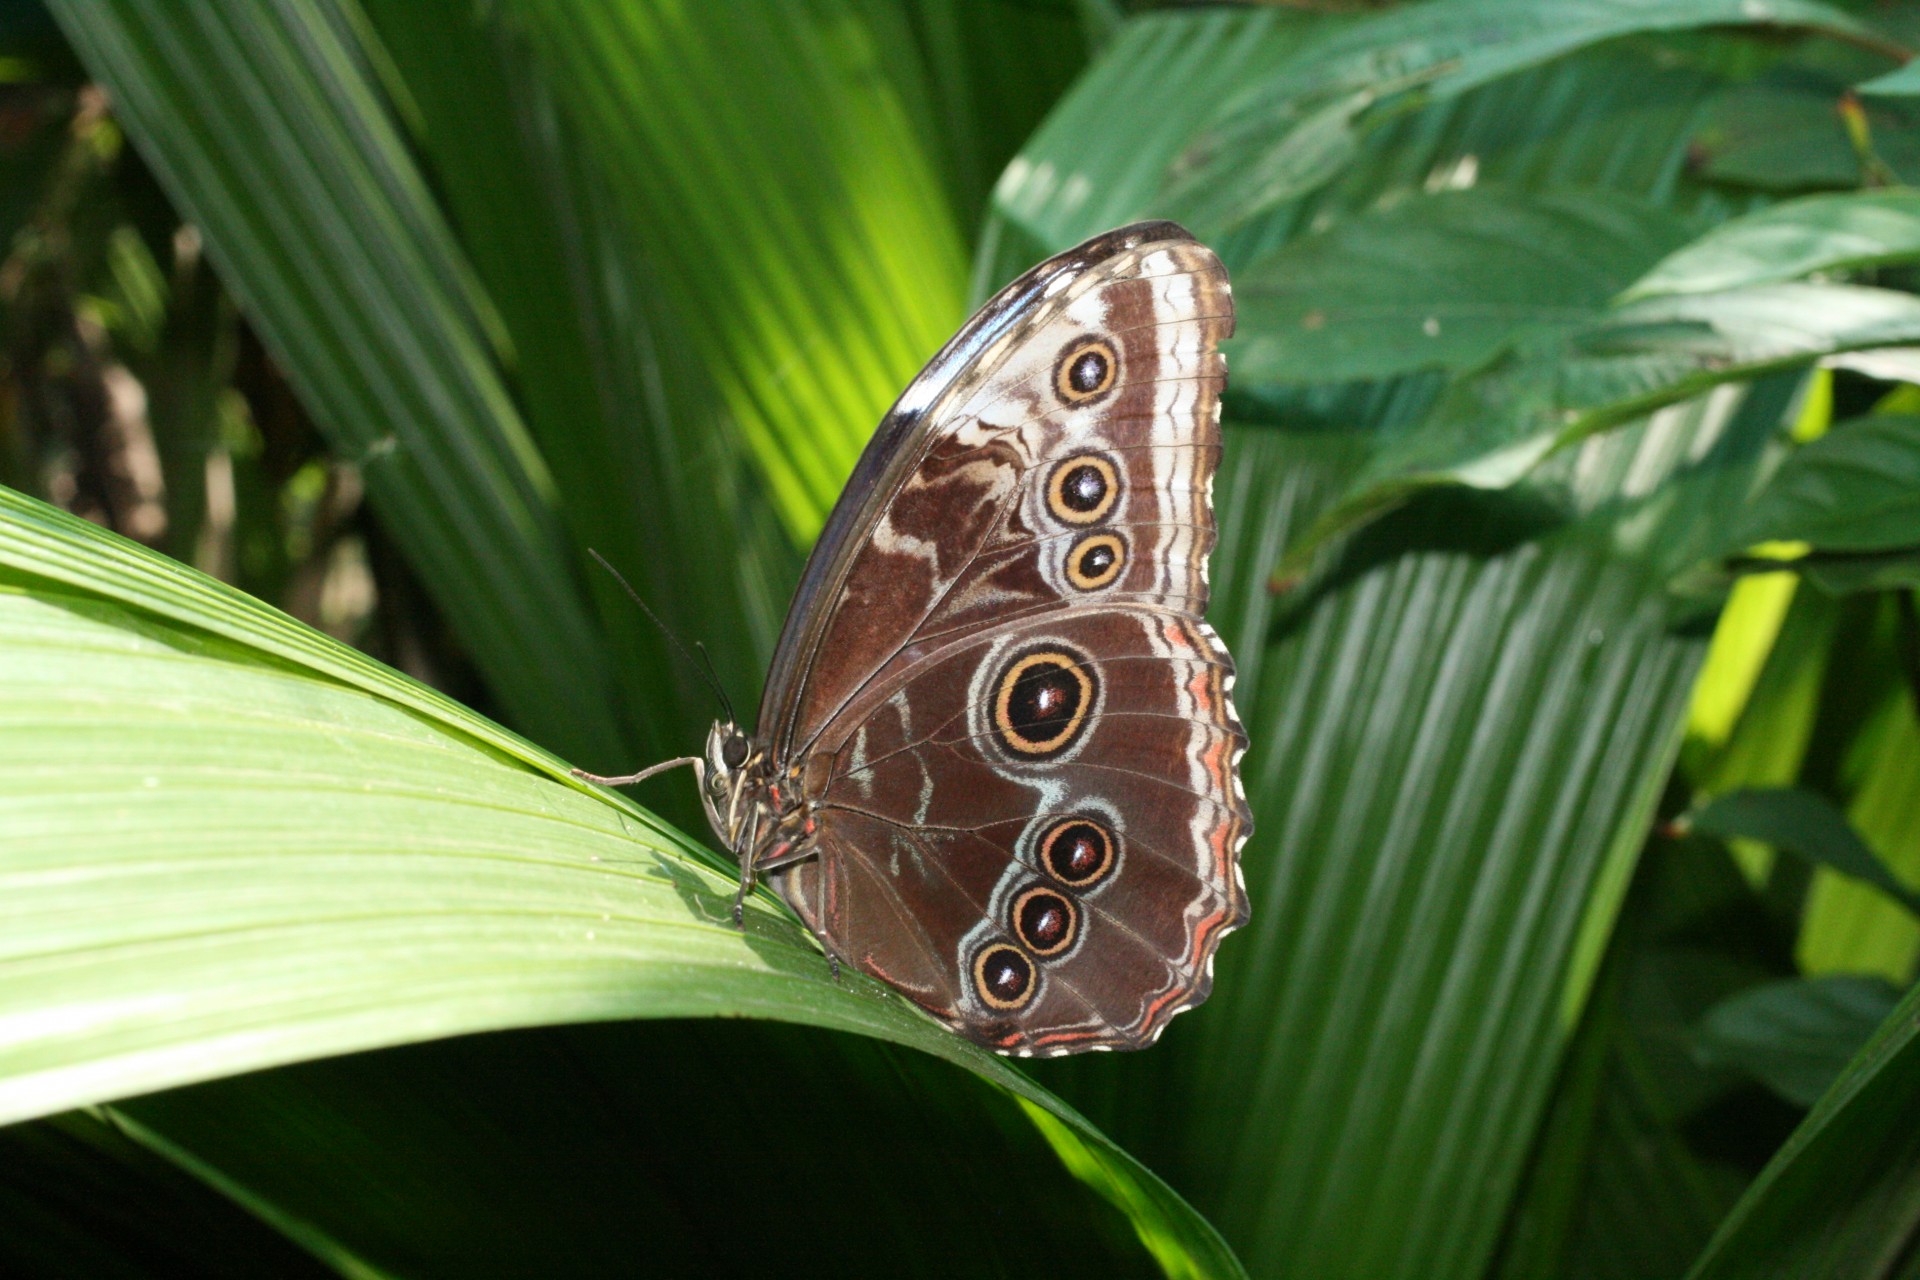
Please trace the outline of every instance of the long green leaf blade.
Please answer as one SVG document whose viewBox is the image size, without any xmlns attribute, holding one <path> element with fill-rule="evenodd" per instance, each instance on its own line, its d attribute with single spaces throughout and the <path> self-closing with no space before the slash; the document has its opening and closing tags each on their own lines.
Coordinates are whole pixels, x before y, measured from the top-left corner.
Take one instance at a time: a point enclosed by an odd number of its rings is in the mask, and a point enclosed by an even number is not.
<svg viewBox="0 0 1920 1280">
<path fill-rule="evenodd" d="M 588 616 L 571 552 L 552 507 L 551 483 L 494 365 L 487 313 L 451 233 L 392 124 L 343 6 L 254 1 L 182 7 L 150 0 L 112 0 L 104 4 L 57 2 L 53 8 L 179 206 L 202 230 L 214 260 L 341 454 L 362 467 L 374 499 L 516 721 L 547 743 L 608 759 L 622 753 L 622 739 L 606 709 L 619 704 L 611 659 Z"/>
<path fill-rule="evenodd" d="M 485 1029 L 641 1017 L 763 1017 L 862 1033 L 934 1053 L 1043 1109 L 1073 1130 L 1077 1154 L 1094 1160 L 1158 1250 L 1195 1274 L 1237 1275 L 1237 1264 L 1202 1218 L 1078 1116 L 1004 1063 L 945 1032 L 864 977 L 830 974 L 826 960 L 785 910 L 755 898 L 743 933 L 730 925 L 732 877 L 643 810 L 568 779 L 560 763 L 311 632 L 303 635 L 310 662 L 287 640 L 295 625 L 230 590 L 39 504 L 12 495 L 0 528 L 0 822 L 10 834 L 0 858 L 0 1120 L 13 1120 L 287 1062 Z M 124 596 L 110 585 L 127 561 L 151 567 Z"/>
</svg>

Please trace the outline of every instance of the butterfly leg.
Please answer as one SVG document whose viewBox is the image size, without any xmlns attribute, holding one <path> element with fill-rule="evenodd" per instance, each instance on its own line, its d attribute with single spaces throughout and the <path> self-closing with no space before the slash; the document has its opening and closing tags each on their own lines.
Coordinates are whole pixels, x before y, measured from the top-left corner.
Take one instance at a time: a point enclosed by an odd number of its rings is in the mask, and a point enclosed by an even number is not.
<svg viewBox="0 0 1920 1280">
<path fill-rule="evenodd" d="M 572 776 L 604 786 L 623 786 L 635 783 L 669 769 L 686 765 L 694 765 L 697 774 L 703 774 L 704 760 L 700 757 L 689 756 L 672 759 L 652 766 L 630 775 L 618 776 L 597 775 L 577 768 L 570 769 Z"/>
<path fill-rule="evenodd" d="M 784 847 L 776 844 L 767 857 L 760 860 L 755 866 L 758 871 L 773 871 L 788 867 L 816 856 L 818 851 L 808 839 Z M 819 944 L 829 960 L 832 979 L 838 981 L 841 964 L 840 959 L 827 935 L 817 927 L 813 930 Z"/>
<path fill-rule="evenodd" d="M 732 907 L 732 917 L 737 929 L 744 929 L 744 903 L 747 895 L 756 886 L 758 867 L 754 859 L 760 816 L 759 810 L 755 809 L 750 816 L 747 839 L 741 847 L 740 862 L 741 873 L 740 881 Z"/>
</svg>

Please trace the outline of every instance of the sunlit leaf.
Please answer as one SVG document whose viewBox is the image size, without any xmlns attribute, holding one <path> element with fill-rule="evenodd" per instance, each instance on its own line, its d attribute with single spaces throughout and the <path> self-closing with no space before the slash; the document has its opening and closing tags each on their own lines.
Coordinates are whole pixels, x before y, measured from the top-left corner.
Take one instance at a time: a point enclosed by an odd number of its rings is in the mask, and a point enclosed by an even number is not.
<svg viewBox="0 0 1920 1280">
<path fill-rule="evenodd" d="M 1235 378 L 1302 383 L 1380 377 L 1427 368 L 1467 369 L 1485 362 L 1522 336 L 1572 326 L 1592 319 L 1624 282 L 1636 278 L 1662 247 L 1682 240 L 1685 224 L 1659 205 L 1613 193 L 1581 191 L 1540 193 L 1481 187 L 1414 198 L 1337 224 L 1326 232 L 1299 238 L 1236 274 L 1234 284 L 1241 338 L 1232 357 Z"/>
<path fill-rule="evenodd" d="M 1757 6 L 1738 0 L 1694 0 L 1654 5 L 1625 0 L 1569 0 L 1518 7 L 1502 0 L 1454 0 L 1394 10 L 1339 28 L 1307 46 L 1275 75 L 1242 95 L 1185 157 L 1170 197 L 1181 213 L 1208 229 L 1228 228 L 1324 184 L 1351 160 L 1367 127 L 1399 109 L 1463 93 L 1497 79 L 1600 42 L 1633 33 L 1722 25 L 1806 26 L 1867 41 L 1871 31 L 1836 7 L 1799 0 Z"/>
<path fill-rule="evenodd" d="M 1920 259 L 1920 192 L 1879 191 L 1810 197 L 1773 206 L 1721 223 L 1693 242 L 1669 255 L 1623 294 L 1626 299 L 1669 293 L 1704 292 L 1792 280 L 1817 272 L 1845 270 Z"/>
<path fill-rule="evenodd" d="M 0 866 L 0 1110 L 7 1121 L 304 1059 L 487 1029 L 641 1017 L 752 1016 L 860 1032 L 929 1052 L 1047 1110 L 1074 1132 L 1076 1154 L 1125 1191 L 1136 1229 L 1199 1273 L 1233 1273 L 1235 1264 L 1212 1230 L 1162 1184 L 1023 1075 L 938 1027 L 863 976 L 833 973 L 804 930 L 767 897 L 752 900 L 744 932 L 730 924 L 733 877 L 681 836 L 626 801 L 572 781 L 559 761 L 236 593 L 50 508 L 8 494 L 0 525 L 0 742 L 0 821 L 9 833 Z"/>
</svg>

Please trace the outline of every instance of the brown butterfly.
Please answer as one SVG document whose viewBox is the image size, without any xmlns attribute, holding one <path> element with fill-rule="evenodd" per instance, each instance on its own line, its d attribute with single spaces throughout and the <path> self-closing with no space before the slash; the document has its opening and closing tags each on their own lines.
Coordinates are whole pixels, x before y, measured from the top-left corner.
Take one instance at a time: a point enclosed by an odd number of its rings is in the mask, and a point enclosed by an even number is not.
<svg viewBox="0 0 1920 1280">
<path fill-rule="evenodd" d="M 741 862 L 741 895 L 766 876 L 830 953 L 885 982 L 954 1030 L 999 1052 L 1046 1055 L 1150 1045 L 1173 1015 L 1207 998 L 1218 941 L 1248 918 L 1238 856 L 1252 824 L 1236 768 L 1247 742 L 1231 701 L 1233 662 L 1204 615 L 1224 362 L 1216 347 L 1234 328 L 1230 286 L 1218 258 L 1174 223 L 1148 221 L 1101 235 L 1026 272 L 984 306 L 909 385 L 868 444 L 810 559 L 784 625 L 753 736 L 729 721 L 713 725 L 706 751 L 626 778 L 581 777 L 620 785 L 683 762 L 695 766 L 712 829 Z"/>
</svg>

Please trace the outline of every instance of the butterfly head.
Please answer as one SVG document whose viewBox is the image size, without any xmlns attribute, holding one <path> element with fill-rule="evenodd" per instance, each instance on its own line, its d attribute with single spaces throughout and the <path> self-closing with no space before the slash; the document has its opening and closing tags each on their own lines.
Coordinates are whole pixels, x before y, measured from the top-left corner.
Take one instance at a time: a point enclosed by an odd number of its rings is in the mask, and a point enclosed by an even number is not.
<svg viewBox="0 0 1920 1280">
<path fill-rule="evenodd" d="M 702 800 L 713 831 L 729 849 L 738 852 L 747 833 L 745 829 L 751 807 L 747 802 L 747 793 L 760 755 L 750 737 L 731 721 L 715 721 L 710 731 L 706 748 L 706 769 L 702 787 Z"/>
</svg>

